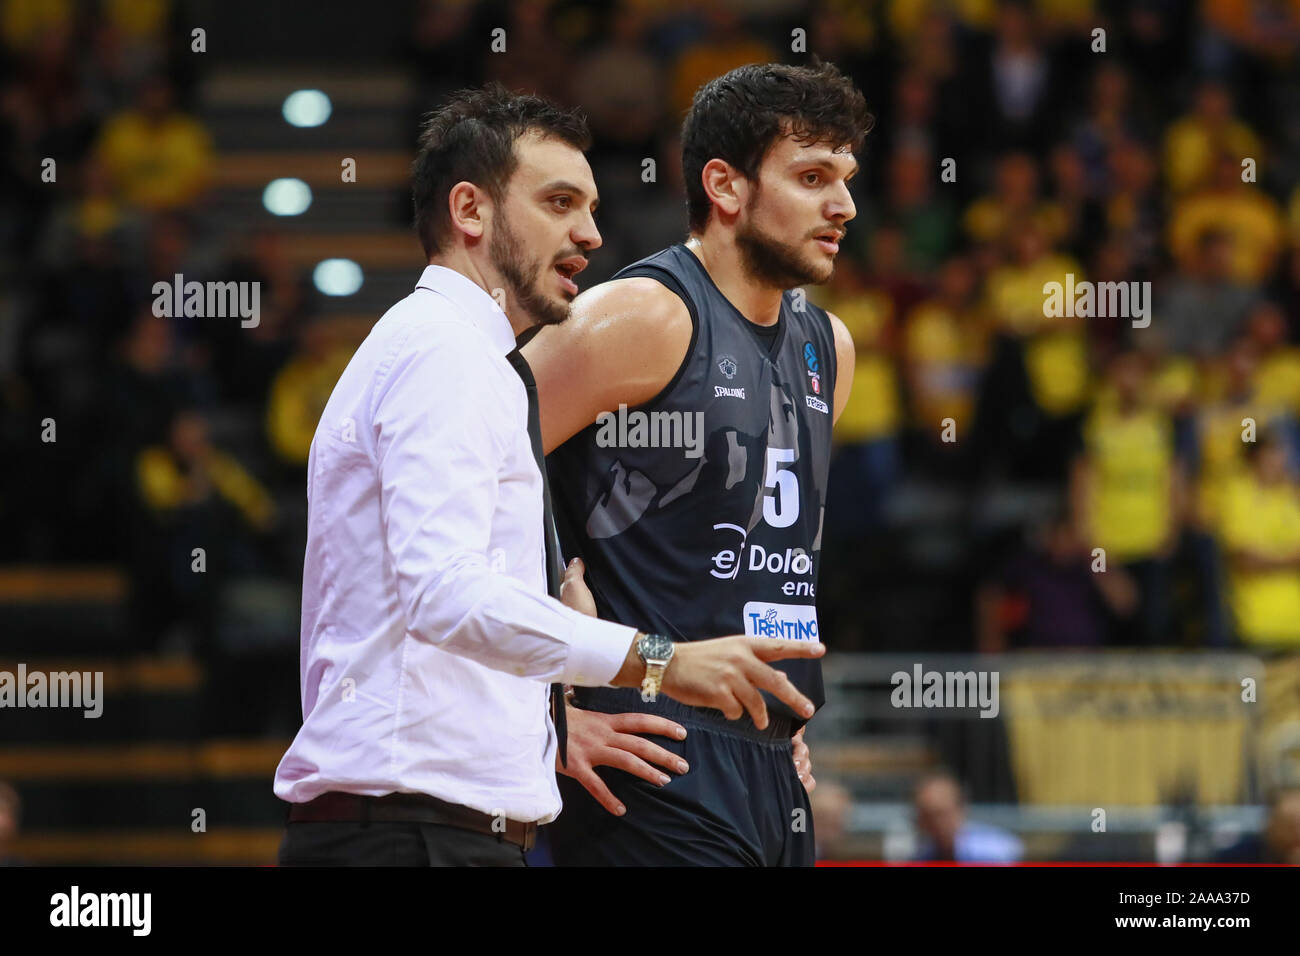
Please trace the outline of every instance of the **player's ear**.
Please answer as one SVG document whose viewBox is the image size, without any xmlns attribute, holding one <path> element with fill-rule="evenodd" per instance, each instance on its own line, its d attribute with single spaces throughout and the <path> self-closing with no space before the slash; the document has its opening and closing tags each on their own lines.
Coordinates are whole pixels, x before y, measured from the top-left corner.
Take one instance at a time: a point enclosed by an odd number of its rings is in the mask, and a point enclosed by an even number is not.
<svg viewBox="0 0 1300 956">
<path fill-rule="evenodd" d="M 722 215 L 733 216 L 738 214 L 743 204 L 743 197 L 739 194 L 747 188 L 747 184 L 740 172 L 723 160 L 715 158 L 708 161 L 701 171 L 702 184 L 710 200 Z"/>
<path fill-rule="evenodd" d="M 485 208 L 490 204 L 484 192 L 468 181 L 461 181 L 451 188 L 448 198 L 448 205 L 452 228 L 471 238 L 479 238 L 483 236 L 485 228 Z"/>
</svg>

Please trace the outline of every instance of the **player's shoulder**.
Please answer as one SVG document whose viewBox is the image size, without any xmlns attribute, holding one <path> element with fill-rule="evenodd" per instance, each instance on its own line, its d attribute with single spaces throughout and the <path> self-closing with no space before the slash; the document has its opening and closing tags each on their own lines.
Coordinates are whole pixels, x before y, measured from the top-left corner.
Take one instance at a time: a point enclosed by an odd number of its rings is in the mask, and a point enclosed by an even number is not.
<svg viewBox="0 0 1300 956">
<path fill-rule="evenodd" d="M 679 295 L 656 279 L 646 276 L 630 276 L 612 279 L 594 286 L 580 294 L 572 304 L 569 322 L 574 323 L 574 329 L 617 338 L 643 339 L 647 337 L 689 340 L 692 332 L 692 320 L 688 307 Z"/>
</svg>

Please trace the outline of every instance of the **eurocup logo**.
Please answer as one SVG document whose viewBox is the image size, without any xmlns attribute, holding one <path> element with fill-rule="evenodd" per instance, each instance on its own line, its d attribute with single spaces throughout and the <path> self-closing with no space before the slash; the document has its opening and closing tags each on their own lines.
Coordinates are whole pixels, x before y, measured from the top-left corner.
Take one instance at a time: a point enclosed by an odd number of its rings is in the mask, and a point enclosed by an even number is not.
<svg viewBox="0 0 1300 956">
<path fill-rule="evenodd" d="M 811 342 L 806 342 L 803 351 L 809 377 L 814 394 L 820 394 L 820 384 L 819 363 L 815 348 Z"/>
</svg>

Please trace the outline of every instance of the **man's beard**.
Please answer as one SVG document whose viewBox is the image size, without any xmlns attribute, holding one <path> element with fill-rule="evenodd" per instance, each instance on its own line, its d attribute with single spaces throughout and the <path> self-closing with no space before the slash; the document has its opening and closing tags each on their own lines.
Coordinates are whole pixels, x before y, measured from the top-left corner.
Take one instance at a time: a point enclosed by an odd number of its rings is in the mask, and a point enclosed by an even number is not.
<svg viewBox="0 0 1300 956">
<path fill-rule="evenodd" d="M 539 260 L 527 260 L 522 244 L 504 219 L 497 220 L 489 246 L 490 260 L 505 281 L 510 299 L 538 325 L 558 324 L 568 318 L 570 310 L 569 303 L 556 301 L 542 292 L 541 285 L 546 275 Z"/>
<path fill-rule="evenodd" d="M 820 284 L 828 281 L 833 273 L 833 263 L 825 269 L 808 261 L 801 253 L 798 246 L 780 240 L 756 228 L 751 217 L 736 233 L 736 242 L 744 269 L 751 278 L 764 284 L 783 289 L 789 289 L 806 284 Z"/>
</svg>

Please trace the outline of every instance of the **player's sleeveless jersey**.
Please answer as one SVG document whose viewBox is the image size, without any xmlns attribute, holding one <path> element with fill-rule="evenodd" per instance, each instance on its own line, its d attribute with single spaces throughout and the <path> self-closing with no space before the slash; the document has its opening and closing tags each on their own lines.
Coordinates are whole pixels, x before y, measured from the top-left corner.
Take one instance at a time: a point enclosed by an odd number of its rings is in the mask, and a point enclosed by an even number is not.
<svg viewBox="0 0 1300 956">
<path fill-rule="evenodd" d="M 600 616 L 686 641 L 737 633 L 819 641 L 815 601 L 832 430 L 832 398 L 836 374 L 833 332 L 827 314 L 797 293 L 785 292 L 775 336 L 770 345 L 719 291 L 699 260 L 681 243 L 622 269 L 614 278 L 645 276 L 658 280 L 684 300 L 694 324 L 691 345 L 676 375 L 657 397 L 641 407 L 613 410 L 556 450 L 547 458 L 556 518 L 565 556 L 581 556 Z M 825 700 L 819 660 L 776 663 L 819 708 Z M 785 705 L 768 696 L 770 712 L 795 717 Z"/>
</svg>

